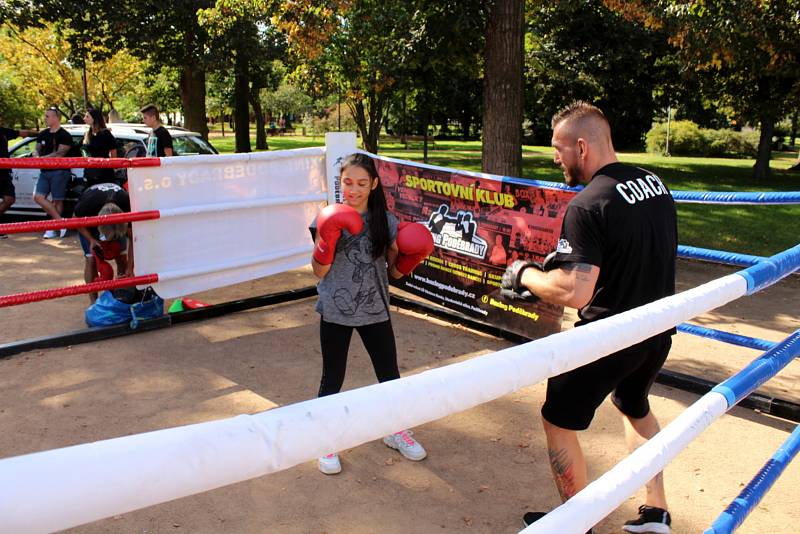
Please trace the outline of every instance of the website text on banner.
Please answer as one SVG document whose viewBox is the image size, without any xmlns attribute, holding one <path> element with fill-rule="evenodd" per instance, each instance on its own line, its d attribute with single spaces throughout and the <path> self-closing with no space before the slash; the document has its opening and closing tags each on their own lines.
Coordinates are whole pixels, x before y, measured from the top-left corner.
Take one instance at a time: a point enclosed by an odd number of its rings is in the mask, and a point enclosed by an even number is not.
<svg viewBox="0 0 800 534">
<path fill-rule="evenodd" d="M 449 308 L 530 338 L 537 338 L 560 331 L 563 307 L 543 302 L 532 303 L 508 300 L 500 295 L 500 281 L 507 265 L 518 259 L 539 261 L 556 248 L 566 207 L 575 193 L 567 191 L 506 182 L 498 178 L 476 176 L 382 159 L 376 161 L 390 210 L 402 221 L 415 221 L 426 225 L 433 235 L 436 246 L 434 253 L 409 276 L 395 283 L 400 288 Z"/>
</svg>

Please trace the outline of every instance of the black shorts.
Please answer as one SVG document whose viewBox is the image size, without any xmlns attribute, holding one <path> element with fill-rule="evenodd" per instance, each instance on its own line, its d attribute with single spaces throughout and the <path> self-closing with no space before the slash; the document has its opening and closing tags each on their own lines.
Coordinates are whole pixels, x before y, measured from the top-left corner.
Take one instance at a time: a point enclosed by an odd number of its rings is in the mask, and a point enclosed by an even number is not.
<svg viewBox="0 0 800 534">
<path fill-rule="evenodd" d="M 11 176 L 6 174 L 0 174 L 0 200 L 3 197 L 15 197 L 15 188 Z"/>
<path fill-rule="evenodd" d="M 595 411 L 609 393 L 613 392 L 612 402 L 625 415 L 634 418 L 644 418 L 650 411 L 648 399 L 649 391 L 670 350 L 672 338 L 670 333 L 664 333 L 633 346 L 548 380 L 546 399 L 541 411 L 545 420 L 561 428 L 573 430 L 585 430 L 592 421 Z"/>
</svg>

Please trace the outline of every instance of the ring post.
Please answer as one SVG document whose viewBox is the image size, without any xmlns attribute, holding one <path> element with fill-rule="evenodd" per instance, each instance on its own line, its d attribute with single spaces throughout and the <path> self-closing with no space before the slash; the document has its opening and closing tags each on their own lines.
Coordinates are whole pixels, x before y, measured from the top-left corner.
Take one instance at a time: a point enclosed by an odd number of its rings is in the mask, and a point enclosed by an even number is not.
<svg viewBox="0 0 800 534">
<path fill-rule="evenodd" d="M 355 132 L 330 132 L 325 135 L 326 145 L 326 171 L 328 190 L 328 203 L 331 204 L 341 202 L 341 193 L 339 172 L 341 165 L 341 161 L 347 156 L 355 152 L 357 149 Z"/>
</svg>

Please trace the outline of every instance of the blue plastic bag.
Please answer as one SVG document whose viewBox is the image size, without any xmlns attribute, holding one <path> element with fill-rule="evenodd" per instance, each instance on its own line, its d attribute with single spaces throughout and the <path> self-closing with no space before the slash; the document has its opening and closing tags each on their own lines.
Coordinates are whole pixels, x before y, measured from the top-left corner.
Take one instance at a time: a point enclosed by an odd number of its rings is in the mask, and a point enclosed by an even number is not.
<svg viewBox="0 0 800 534">
<path fill-rule="evenodd" d="M 95 303 L 90 306 L 85 312 L 85 320 L 87 325 L 91 327 L 116 325 L 130 322 L 132 318 L 131 306 L 115 299 L 110 291 L 103 291 L 99 296 Z"/>
<path fill-rule="evenodd" d="M 162 316 L 164 313 L 164 300 L 156 294 L 149 286 L 145 291 L 142 301 L 131 305 L 130 308 L 132 319 L 129 326 L 133 329 L 136 329 L 140 320 L 150 319 Z"/>
<path fill-rule="evenodd" d="M 127 304 L 116 299 L 110 291 L 105 291 L 100 294 L 96 302 L 85 311 L 85 320 L 87 325 L 91 327 L 108 326 L 129 323 L 132 329 L 137 328 L 140 320 L 163 316 L 164 301 L 149 287 L 144 293 L 142 300 L 133 304 Z"/>
</svg>

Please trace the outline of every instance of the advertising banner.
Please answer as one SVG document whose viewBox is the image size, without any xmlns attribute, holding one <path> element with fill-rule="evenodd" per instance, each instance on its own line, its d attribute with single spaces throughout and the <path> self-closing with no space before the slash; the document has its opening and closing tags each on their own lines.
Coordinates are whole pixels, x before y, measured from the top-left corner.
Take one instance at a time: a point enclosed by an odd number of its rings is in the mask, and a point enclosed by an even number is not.
<svg viewBox="0 0 800 534">
<path fill-rule="evenodd" d="M 531 338 L 537 338 L 560 331 L 563 307 L 540 301 L 535 303 L 506 299 L 500 295 L 500 281 L 507 266 L 517 259 L 539 261 L 556 248 L 566 207 L 575 192 L 514 182 L 482 175 L 435 169 L 381 158 L 375 159 L 390 209 L 402 221 L 418 222 L 428 226 L 434 238 L 435 252 L 408 276 L 394 283 L 397 287 L 471 317 Z"/>
<path fill-rule="evenodd" d="M 161 219 L 133 223 L 136 274 L 158 273 L 159 281 L 153 287 L 162 298 L 172 298 L 246 281 L 308 265 L 313 245 L 307 227 L 327 198 L 325 150 L 321 147 L 249 154 L 183 156 L 162 159 L 161 166 L 132 168 L 128 172 L 132 211 L 160 210 Z"/>
</svg>

